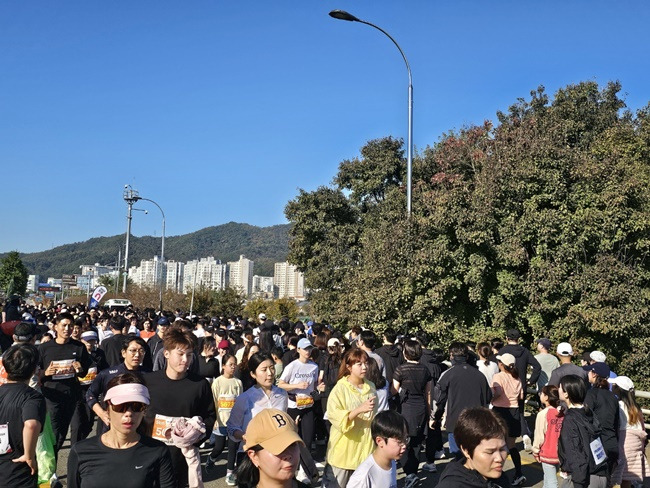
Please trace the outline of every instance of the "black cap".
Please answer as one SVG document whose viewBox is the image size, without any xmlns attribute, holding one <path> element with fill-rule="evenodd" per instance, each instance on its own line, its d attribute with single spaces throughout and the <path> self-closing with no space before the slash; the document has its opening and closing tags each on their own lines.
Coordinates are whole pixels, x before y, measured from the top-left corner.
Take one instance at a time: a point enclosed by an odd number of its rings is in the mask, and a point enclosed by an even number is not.
<svg viewBox="0 0 650 488">
<path fill-rule="evenodd" d="M 506 336 L 508 340 L 518 340 L 521 336 L 519 330 L 515 329 L 511 329 L 507 330 Z"/>
<path fill-rule="evenodd" d="M 36 328 L 35 324 L 27 322 L 22 322 L 15 326 L 14 334 L 19 342 L 26 342 L 31 340 L 36 334 Z"/>
</svg>

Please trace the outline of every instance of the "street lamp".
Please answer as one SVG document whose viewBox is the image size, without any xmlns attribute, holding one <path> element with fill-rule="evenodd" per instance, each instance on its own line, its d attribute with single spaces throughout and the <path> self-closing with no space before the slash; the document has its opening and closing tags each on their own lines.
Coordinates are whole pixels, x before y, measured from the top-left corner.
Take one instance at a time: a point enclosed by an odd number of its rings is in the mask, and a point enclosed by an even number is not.
<svg viewBox="0 0 650 488">
<path fill-rule="evenodd" d="M 407 69 L 409 82 L 408 91 L 408 137 L 407 160 L 407 217 L 410 218 L 412 202 L 412 160 L 413 142 L 412 138 L 413 130 L 413 88 L 411 70 L 407 59 L 399 44 L 386 31 L 374 24 L 360 19 L 345 11 L 341 10 L 333 10 L 328 14 L 335 19 L 362 23 L 370 26 L 378 30 L 388 37 L 396 46 L 403 58 Z"/>
<path fill-rule="evenodd" d="M 125 189 L 123 198 L 127 203 L 128 207 L 127 220 L 127 230 L 125 256 L 125 274 L 123 288 L 123 292 L 126 292 L 126 287 L 128 272 L 128 265 L 129 243 L 131 224 L 133 206 L 136 202 L 141 200 L 153 203 L 160 211 L 162 215 L 162 232 L 161 255 L 161 264 L 159 301 L 159 305 L 161 313 L 163 308 L 163 292 L 165 280 L 163 277 L 164 271 L 165 228 L 165 216 L 164 212 L 158 203 L 153 200 L 139 196 L 138 192 L 130 187 L 130 185 L 125 185 Z"/>
<path fill-rule="evenodd" d="M 164 260 L 165 238 L 165 216 L 164 212 L 158 203 L 153 200 L 147 198 L 137 197 L 141 200 L 150 202 L 154 204 L 160 211 L 162 215 L 162 231 L 161 254 L 161 273 L 160 280 L 159 303 L 159 309 L 162 314 L 163 308 L 163 293 L 165 280 L 164 273 Z"/>
</svg>

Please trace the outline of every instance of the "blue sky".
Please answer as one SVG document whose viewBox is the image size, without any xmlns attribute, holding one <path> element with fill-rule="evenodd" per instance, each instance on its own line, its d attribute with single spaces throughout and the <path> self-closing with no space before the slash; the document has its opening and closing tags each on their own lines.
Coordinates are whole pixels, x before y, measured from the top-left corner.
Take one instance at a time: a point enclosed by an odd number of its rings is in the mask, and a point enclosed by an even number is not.
<svg viewBox="0 0 650 488">
<path fill-rule="evenodd" d="M 621 80 L 627 105 L 636 110 L 650 101 L 650 3 L 639 1 L 466 1 L 302 0 L 80 1 L 0 1 L 0 161 L 4 209 L 0 225 L 0 251 L 32 252 L 86 239 L 123 233 L 127 222 L 122 190 L 127 183 L 162 206 L 167 216 L 167 235 L 177 235 L 232 221 L 264 226 L 285 223 L 283 208 L 301 187 L 309 191 L 330 182 L 341 160 L 357 156 L 365 141 L 389 135 L 407 138 L 407 74 L 399 53 L 387 38 L 369 26 L 330 19 L 327 12 L 338 7 L 382 27 L 399 42 L 410 62 L 414 81 L 414 141 L 417 149 L 435 143 L 444 131 L 490 119 L 541 84 L 551 93 L 565 85 L 585 80 Z M 156 207 L 141 203 L 150 213 L 134 212 L 134 235 L 160 235 L 160 217 Z"/>
</svg>

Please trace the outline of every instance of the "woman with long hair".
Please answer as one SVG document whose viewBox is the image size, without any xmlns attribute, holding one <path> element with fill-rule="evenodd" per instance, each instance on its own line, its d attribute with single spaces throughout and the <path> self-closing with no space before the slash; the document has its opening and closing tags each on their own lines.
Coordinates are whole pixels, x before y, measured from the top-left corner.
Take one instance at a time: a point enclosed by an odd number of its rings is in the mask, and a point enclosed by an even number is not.
<svg viewBox="0 0 650 488">
<path fill-rule="evenodd" d="M 585 383 L 581 377 L 574 375 L 568 375 L 561 378 L 558 390 L 560 400 L 564 402 L 567 406 L 559 438 L 558 453 L 562 477 L 572 483 L 575 488 L 586 488 L 592 486 L 607 486 L 607 465 L 602 444 L 592 449 L 592 443 L 597 443 L 599 431 L 598 426 L 594 424 L 594 414 L 583 405 L 587 392 Z M 594 457 L 594 452 L 598 453 L 598 458 Z"/>
<path fill-rule="evenodd" d="M 346 352 L 341 363 L 337 382 L 330 394 L 327 405 L 327 416 L 331 424 L 330 436 L 326 453 L 327 462 L 322 481 L 323 488 L 344 488 L 353 472 L 373 450 L 373 442 L 370 428 L 372 420 L 377 411 L 376 398 L 376 390 L 373 384 L 366 379 L 368 354 L 357 347 Z"/>
<path fill-rule="evenodd" d="M 259 352 L 259 346 L 255 343 L 251 341 L 246 344 L 242 357 L 237 366 L 235 377 L 241 380 L 244 391 L 255 385 L 254 377 L 250 374 L 252 370 L 249 367 L 248 362 L 253 355 Z"/>
<path fill-rule="evenodd" d="M 523 397 L 523 390 L 515 362 L 515 358 L 512 354 L 507 353 L 496 356 L 500 372 L 493 376 L 491 387 L 493 395 L 492 403 L 494 412 L 503 419 L 508 429 L 507 446 L 515 468 L 515 474 L 511 483 L 514 487 L 522 485 L 526 480 L 522 472 L 521 458 L 515 444 L 516 438 L 521 435 L 521 424 L 518 403 Z"/>
<path fill-rule="evenodd" d="M 645 455 L 644 447 L 647 439 L 642 412 L 635 399 L 634 384 L 628 376 L 619 376 L 609 380 L 613 387 L 613 392 L 619 399 L 620 414 L 619 437 L 619 462 L 612 476 L 612 484 L 620 484 L 622 488 L 630 488 L 634 483 L 638 484 L 643 483 L 644 477 L 650 473 L 650 466 Z"/>
<path fill-rule="evenodd" d="M 476 347 L 476 351 L 479 357 L 479 361 L 477 361 L 477 366 L 480 372 L 484 374 L 489 384 L 492 384 L 493 376 L 500 372 L 498 364 L 490 360 L 490 356 L 492 356 L 492 347 L 486 342 L 481 342 Z"/>
<path fill-rule="evenodd" d="M 393 393 L 399 393 L 400 401 L 400 412 L 406 419 L 408 426 L 408 433 L 410 440 L 405 451 L 401 457 L 400 462 L 406 474 L 406 485 L 416 483 L 418 479 L 417 474 L 419 463 L 418 459 L 420 446 L 424 437 L 424 430 L 430 413 L 431 397 L 431 375 L 428 368 L 419 362 L 422 355 L 422 346 L 418 341 L 411 339 L 406 339 L 403 345 L 403 353 L 405 362 L 397 367 L 393 374 Z M 436 469 L 435 463 L 429 463 L 422 468 L 433 473 Z"/>
<path fill-rule="evenodd" d="M 254 382 L 253 386 L 239 395 L 235 401 L 226 424 L 226 428 L 229 438 L 236 443 L 241 443 L 248 424 L 258 413 L 268 408 L 273 408 L 286 412 L 288 405 L 288 395 L 284 390 L 274 385 L 275 375 L 273 361 L 270 356 L 262 353 L 254 353 L 248 361 L 249 374 Z"/>
<path fill-rule="evenodd" d="M 149 404 L 149 391 L 137 374 L 126 373 L 111 379 L 105 397 L 110 428 L 103 434 L 78 442 L 71 448 L 68 460 L 68 473 L 67 486 L 71 488 L 98 488 L 119 486 L 121 488 L 175 488 L 176 484 L 169 451 L 166 445 L 159 441 L 138 433 L 146 409 Z"/>
</svg>

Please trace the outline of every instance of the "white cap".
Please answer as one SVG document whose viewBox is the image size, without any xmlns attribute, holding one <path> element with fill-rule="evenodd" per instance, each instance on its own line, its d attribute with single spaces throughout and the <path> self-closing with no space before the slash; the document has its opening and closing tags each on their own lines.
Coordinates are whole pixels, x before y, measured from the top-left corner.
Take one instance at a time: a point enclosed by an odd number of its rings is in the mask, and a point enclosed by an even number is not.
<svg viewBox="0 0 650 488">
<path fill-rule="evenodd" d="M 606 356 L 603 352 L 599 351 L 594 351 L 590 353 L 590 357 L 593 361 L 600 362 L 605 362 L 606 360 Z"/>
<path fill-rule="evenodd" d="M 329 347 L 333 347 L 341 344 L 338 338 L 330 338 L 327 343 L 328 348 Z"/>
<path fill-rule="evenodd" d="M 565 342 L 561 342 L 563 343 L 558 344 L 556 350 L 557 354 L 561 356 L 573 356 L 573 351 L 572 347 L 569 343 Z"/>
<path fill-rule="evenodd" d="M 509 353 L 505 353 L 505 354 L 496 356 L 496 359 L 503 363 L 503 364 L 507 366 L 511 366 L 515 364 L 516 361 L 514 356 L 513 355 Z"/>
<path fill-rule="evenodd" d="M 630 391 L 630 390 L 634 389 L 634 385 L 632 381 L 629 377 L 625 376 L 619 376 L 617 377 L 608 379 L 608 382 L 616 385 L 620 388 L 626 391 Z"/>
<path fill-rule="evenodd" d="M 261 313 L 258 315 L 258 319 L 262 320 L 266 320 L 267 317 L 265 313 Z"/>
</svg>

